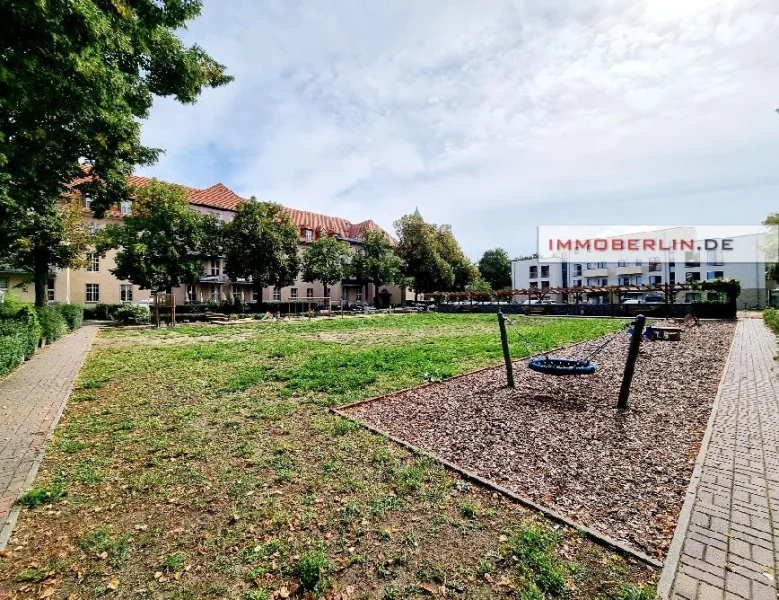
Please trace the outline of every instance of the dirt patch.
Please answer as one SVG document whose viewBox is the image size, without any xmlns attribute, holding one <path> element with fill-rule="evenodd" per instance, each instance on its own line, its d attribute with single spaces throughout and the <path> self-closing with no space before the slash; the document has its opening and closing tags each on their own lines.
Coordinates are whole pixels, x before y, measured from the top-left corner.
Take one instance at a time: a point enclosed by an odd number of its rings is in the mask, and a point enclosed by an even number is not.
<svg viewBox="0 0 779 600">
<path fill-rule="evenodd" d="M 351 409 L 351 414 L 552 509 L 654 556 L 663 557 L 670 543 L 735 328 L 733 323 L 710 322 L 683 332 L 680 342 L 660 341 L 642 343 L 627 412 L 617 411 L 616 404 L 629 338 L 622 333 L 598 355 L 595 375 L 576 377 L 553 377 L 530 371 L 523 360 L 515 363 L 516 390 L 507 388 L 505 369 L 495 368 L 431 386 L 405 392 Z M 602 339 L 578 345 L 558 355 L 580 358 L 602 343 Z"/>
<path fill-rule="evenodd" d="M 235 332 L 220 334 L 196 336 L 178 335 L 159 336 L 145 335 L 131 335 L 119 337 L 110 337 L 98 336 L 93 344 L 97 347 L 146 346 L 159 346 L 193 344 L 199 344 L 209 342 L 213 342 L 234 341 L 238 342 L 247 340 L 253 338 L 256 333 L 249 331 L 239 333 Z"/>
</svg>

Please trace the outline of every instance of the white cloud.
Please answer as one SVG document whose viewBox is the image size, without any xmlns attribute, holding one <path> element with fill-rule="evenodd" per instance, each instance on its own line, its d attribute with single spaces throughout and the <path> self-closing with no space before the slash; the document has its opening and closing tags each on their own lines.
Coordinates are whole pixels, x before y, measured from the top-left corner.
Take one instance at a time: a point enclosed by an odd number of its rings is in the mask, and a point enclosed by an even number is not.
<svg viewBox="0 0 779 600">
<path fill-rule="evenodd" d="M 636 222 L 754 222 L 776 207 L 779 119 L 772 111 L 779 102 L 778 57 L 774 42 L 779 32 L 779 9 L 774 0 L 630 0 L 545 2 L 541 0 L 452 1 L 445 5 L 397 0 L 393 2 L 266 2 L 205 0 L 204 14 L 185 34 L 229 66 L 237 81 L 223 89 L 208 91 L 194 107 L 159 101 L 143 131 L 148 143 L 168 149 L 152 174 L 203 187 L 219 180 L 241 193 L 357 220 L 372 218 L 385 226 L 417 205 L 428 220 L 452 223 L 467 252 L 476 257 L 486 248 L 501 244 L 514 254 L 532 247 L 532 226 L 542 223 L 624 222 L 632 205 Z"/>
</svg>

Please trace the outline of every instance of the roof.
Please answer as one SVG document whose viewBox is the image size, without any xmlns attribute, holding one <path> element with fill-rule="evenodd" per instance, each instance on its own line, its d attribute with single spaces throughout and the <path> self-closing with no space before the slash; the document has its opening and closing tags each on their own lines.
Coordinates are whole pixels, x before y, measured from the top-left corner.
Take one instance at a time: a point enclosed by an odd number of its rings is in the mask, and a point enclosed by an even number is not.
<svg viewBox="0 0 779 600">
<path fill-rule="evenodd" d="M 394 244 L 395 240 L 391 236 L 372 220 L 354 223 L 342 218 L 287 207 L 283 207 L 299 230 L 301 241 L 305 241 L 304 229 L 310 229 L 316 233 L 326 232 L 332 235 L 352 240 L 361 240 L 363 230 L 383 232 Z M 187 194 L 188 201 L 192 205 L 234 212 L 238 209 L 239 204 L 249 200 L 240 196 L 220 182 L 205 189 L 200 189 L 178 184 L 170 184 L 184 190 Z M 152 178 L 135 175 L 128 175 L 128 181 L 132 186 L 141 187 L 150 183 Z M 71 187 L 75 187 L 89 180 L 89 174 L 72 182 Z M 107 212 L 108 216 L 117 217 L 121 216 L 120 210 L 112 209 Z"/>
</svg>

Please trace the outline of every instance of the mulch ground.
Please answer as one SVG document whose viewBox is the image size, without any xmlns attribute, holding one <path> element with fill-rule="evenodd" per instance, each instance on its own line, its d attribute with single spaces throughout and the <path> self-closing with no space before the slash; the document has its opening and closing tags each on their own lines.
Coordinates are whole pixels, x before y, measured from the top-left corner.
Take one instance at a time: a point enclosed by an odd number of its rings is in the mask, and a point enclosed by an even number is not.
<svg viewBox="0 0 779 600">
<path fill-rule="evenodd" d="M 506 487 L 519 494 L 658 558 L 665 557 L 704 433 L 736 324 L 724 322 L 704 322 L 701 326 L 683 330 L 681 341 L 642 341 L 627 412 L 617 411 L 616 405 L 629 339 L 628 335 L 621 333 L 596 357 L 597 372 L 591 376 L 555 377 L 529 371 L 524 360 L 515 362 L 516 389 L 507 388 L 505 369 L 498 367 L 426 387 L 414 389 L 349 409 L 349 413 L 391 434 Z M 554 355 L 581 359 L 601 343 L 603 339 L 575 345 Z"/>
</svg>

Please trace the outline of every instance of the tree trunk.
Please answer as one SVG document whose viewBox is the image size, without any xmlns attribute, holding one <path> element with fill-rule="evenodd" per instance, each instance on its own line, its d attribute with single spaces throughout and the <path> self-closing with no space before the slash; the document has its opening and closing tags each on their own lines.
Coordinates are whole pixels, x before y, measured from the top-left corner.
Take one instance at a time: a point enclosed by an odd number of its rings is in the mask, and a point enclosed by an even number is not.
<svg viewBox="0 0 779 600">
<path fill-rule="evenodd" d="M 323 282 L 324 293 L 323 294 L 326 299 L 328 296 L 328 284 L 327 282 Z"/>
<path fill-rule="evenodd" d="M 37 248 L 34 253 L 33 277 L 35 293 L 35 307 L 42 307 L 46 305 L 47 301 L 47 293 L 49 274 L 48 253 L 43 249 Z"/>
<path fill-rule="evenodd" d="M 170 318 L 170 327 L 175 327 L 175 298 L 171 307 L 170 306 L 171 311 Z M 172 292 L 172 287 L 167 287 L 166 290 L 166 294 L 171 294 Z"/>
<path fill-rule="evenodd" d="M 375 281 L 377 280 L 374 280 L 374 296 L 373 303 L 376 308 L 379 308 L 379 290 L 380 284 Z"/>
</svg>

